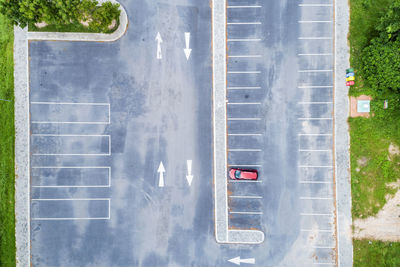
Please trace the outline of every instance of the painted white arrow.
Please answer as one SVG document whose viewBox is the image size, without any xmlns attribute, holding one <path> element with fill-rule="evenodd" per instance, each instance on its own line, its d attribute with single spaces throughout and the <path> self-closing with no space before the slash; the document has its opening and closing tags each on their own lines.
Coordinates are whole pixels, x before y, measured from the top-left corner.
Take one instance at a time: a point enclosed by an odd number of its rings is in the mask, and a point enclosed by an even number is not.
<svg viewBox="0 0 400 267">
<path fill-rule="evenodd" d="M 186 49 L 185 47 L 184 52 L 186 56 L 187 60 L 189 59 L 192 49 L 189 48 L 190 40 L 190 32 L 185 32 L 185 39 Z"/>
<path fill-rule="evenodd" d="M 241 263 L 251 264 L 255 264 L 255 259 L 253 258 L 241 259 L 240 256 L 238 257 L 233 258 L 227 261 L 229 261 L 230 262 L 240 266 Z"/>
<path fill-rule="evenodd" d="M 155 39 L 157 42 L 157 59 L 162 59 L 161 44 L 163 41 L 159 32 L 158 32 L 156 37 Z"/>
<path fill-rule="evenodd" d="M 193 179 L 192 170 L 192 160 L 187 160 L 187 169 L 188 171 L 186 177 L 187 181 L 189 185 L 190 187 Z"/>
<path fill-rule="evenodd" d="M 159 167 L 157 171 L 159 174 L 159 187 L 164 187 L 164 175 L 165 169 L 161 160 Z"/>
</svg>

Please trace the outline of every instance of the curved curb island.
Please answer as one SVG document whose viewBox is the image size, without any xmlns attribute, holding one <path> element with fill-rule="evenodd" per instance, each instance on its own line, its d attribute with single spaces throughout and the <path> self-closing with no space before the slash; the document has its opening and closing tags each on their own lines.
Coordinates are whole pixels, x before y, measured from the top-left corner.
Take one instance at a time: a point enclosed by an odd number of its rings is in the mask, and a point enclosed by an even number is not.
<svg viewBox="0 0 400 267">
<path fill-rule="evenodd" d="M 47 32 L 28 32 L 26 27 L 24 30 L 17 26 L 14 27 L 14 83 L 15 109 L 14 113 L 15 117 L 15 214 L 16 227 L 15 229 L 16 243 L 16 266 L 27 267 L 31 266 L 31 260 L 30 219 L 30 127 L 29 104 L 29 41 L 33 40 L 44 41 L 77 41 L 100 42 L 109 42 L 116 41 L 124 35 L 128 26 L 128 17 L 125 9 L 120 5 L 121 14 L 120 17 L 120 24 L 117 30 L 110 34 L 98 33 L 69 33 Z M 117 0 L 110 0 L 110 2 L 119 3 Z M 101 4 L 107 0 L 99 0 Z"/>
<path fill-rule="evenodd" d="M 118 1 L 114 0 L 99 0 L 99 3 L 108 2 L 116 3 L 120 4 L 120 10 L 121 10 L 119 27 L 112 33 L 108 34 L 104 33 L 86 33 L 64 32 L 27 32 L 27 39 L 30 40 L 38 40 L 38 41 L 42 40 L 65 41 L 80 41 L 103 42 L 110 42 L 115 41 L 121 38 L 125 33 L 127 29 L 128 25 L 128 17 L 126 11 L 123 7 Z"/>
</svg>

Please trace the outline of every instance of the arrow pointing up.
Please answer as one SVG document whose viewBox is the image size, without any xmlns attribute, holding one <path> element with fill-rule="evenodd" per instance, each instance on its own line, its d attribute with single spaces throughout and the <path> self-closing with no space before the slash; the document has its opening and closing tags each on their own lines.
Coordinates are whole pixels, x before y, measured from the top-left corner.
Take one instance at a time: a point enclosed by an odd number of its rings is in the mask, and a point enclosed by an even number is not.
<svg viewBox="0 0 400 267">
<path fill-rule="evenodd" d="M 186 176 L 187 181 L 189 185 L 190 187 L 193 179 L 192 170 L 192 160 L 187 160 L 187 166 L 188 174 Z"/>
<path fill-rule="evenodd" d="M 190 32 L 185 32 L 185 41 L 186 49 L 185 47 L 184 52 L 186 56 L 187 60 L 189 59 L 192 49 L 189 48 L 190 40 Z"/>
<path fill-rule="evenodd" d="M 157 42 L 157 59 L 162 59 L 161 46 L 161 44 L 163 41 L 159 32 L 158 32 L 156 37 L 155 39 Z"/>
<path fill-rule="evenodd" d="M 161 160 L 159 167 L 157 171 L 159 174 L 159 187 L 164 187 L 164 175 L 165 169 Z"/>
<path fill-rule="evenodd" d="M 240 263 L 255 264 L 255 260 L 254 258 L 242 259 L 239 257 L 241 256 L 237 257 L 236 257 L 229 260 L 228 261 L 235 264 L 240 266 L 242 264 Z"/>
</svg>

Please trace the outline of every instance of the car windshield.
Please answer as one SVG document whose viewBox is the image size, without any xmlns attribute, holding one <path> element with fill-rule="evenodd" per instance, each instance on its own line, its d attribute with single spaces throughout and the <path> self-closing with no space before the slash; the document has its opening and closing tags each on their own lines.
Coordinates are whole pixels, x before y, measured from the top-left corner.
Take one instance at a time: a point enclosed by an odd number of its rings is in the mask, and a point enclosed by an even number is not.
<svg viewBox="0 0 400 267">
<path fill-rule="evenodd" d="M 235 176 L 236 178 L 240 178 L 241 176 L 241 172 L 237 170 L 235 172 Z"/>
</svg>

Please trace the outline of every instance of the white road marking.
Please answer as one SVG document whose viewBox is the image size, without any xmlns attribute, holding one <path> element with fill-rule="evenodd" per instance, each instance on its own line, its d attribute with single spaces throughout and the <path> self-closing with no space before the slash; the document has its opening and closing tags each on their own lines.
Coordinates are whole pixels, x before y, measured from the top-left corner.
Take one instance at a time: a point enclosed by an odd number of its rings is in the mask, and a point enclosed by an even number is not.
<svg viewBox="0 0 400 267">
<path fill-rule="evenodd" d="M 330 214 L 322 213 L 300 213 L 300 216 L 333 216 L 333 214 L 329 213 Z"/>
<path fill-rule="evenodd" d="M 260 118 L 228 118 L 228 120 L 235 121 L 244 121 L 248 120 L 251 121 L 257 121 L 262 119 Z"/>
<path fill-rule="evenodd" d="M 226 73 L 231 74 L 258 74 L 262 72 L 260 71 L 229 71 Z"/>
<path fill-rule="evenodd" d="M 262 212 L 252 212 L 248 211 L 250 212 L 240 211 L 231 211 L 228 213 L 235 214 L 250 215 L 261 215 L 264 213 Z"/>
<path fill-rule="evenodd" d="M 320 72 L 331 72 L 334 70 L 330 69 L 326 69 L 324 70 L 300 70 L 297 72 L 301 73 L 305 73 Z"/>
<path fill-rule="evenodd" d="M 106 136 L 110 138 L 110 135 L 102 135 L 96 134 L 98 135 L 88 134 L 31 134 L 31 136 L 41 136 L 56 137 L 60 136 L 61 137 L 104 137 Z"/>
<path fill-rule="evenodd" d="M 236 102 L 229 102 L 226 104 L 231 105 L 259 105 L 262 103 L 258 102 L 242 102 L 244 103 Z"/>
<path fill-rule="evenodd" d="M 32 124 L 110 124 L 110 122 L 78 122 L 56 121 L 31 121 Z"/>
<path fill-rule="evenodd" d="M 257 5 L 252 5 L 248 6 L 229 6 L 226 8 L 260 8 L 263 6 Z"/>
<path fill-rule="evenodd" d="M 110 104 L 108 103 L 83 103 L 65 102 L 38 102 L 32 101 L 31 104 L 44 105 L 89 105 L 100 106 L 98 105 L 106 106 L 110 106 Z"/>
<path fill-rule="evenodd" d="M 334 198 L 330 197 L 299 197 L 300 200 L 331 200 Z"/>
<path fill-rule="evenodd" d="M 238 257 L 227 260 L 230 262 L 240 266 L 242 262 L 243 263 L 250 264 L 255 264 L 255 258 L 251 258 L 241 259 L 240 256 Z"/>
<path fill-rule="evenodd" d="M 334 21 L 298 21 L 298 23 L 331 23 Z"/>
<path fill-rule="evenodd" d="M 157 42 L 157 53 L 156 58 L 158 59 L 162 59 L 161 43 L 163 42 L 163 41 L 159 32 L 158 32 L 156 37 L 155 39 Z"/>
<path fill-rule="evenodd" d="M 332 7 L 332 4 L 299 4 L 300 7 Z"/>
<path fill-rule="evenodd" d="M 185 37 L 185 45 L 186 45 L 184 49 L 185 57 L 186 55 L 187 60 L 189 60 L 190 55 L 192 51 L 193 50 L 189 48 L 190 40 L 190 32 L 186 32 L 184 33 Z"/>
<path fill-rule="evenodd" d="M 263 150 L 259 149 L 228 149 L 228 151 L 233 152 L 260 152 Z"/>
<path fill-rule="evenodd" d="M 260 58 L 263 56 L 261 55 L 228 55 L 228 58 Z"/>
<path fill-rule="evenodd" d="M 315 54 L 309 53 L 310 54 L 304 53 L 306 54 L 298 54 L 298 56 L 332 56 L 332 54 L 330 53 L 313 53 Z"/>
<path fill-rule="evenodd" d="M 313 85 L 305 85 L 301 86 L 298 86 L 299 89 L 315 88 L 333 88 L 333 86 L 329 85 L 317 85 L 319 86 Z"/>
<path fill-rule="evenodd" d="M 332 118 L 327 118 L 321 117 L 322 118 L 313 117 L 315 118 L 310 117 L 308 118 L 298 118 L 298 120 L 332 120 Z"/>
<path fill-rule="evenodd" d="M 302 168 L 333 168 L 333 166 L 327 166 L 319 165 L 321 166 L 315 165 L 300 165 L 297 167 Z"/>
<path fill-rule="evenodd" d="M 249 38 L 247 39 L 227 39 L 228 42 L 256 42 L 261 41 L 261 39 L 253 38 Z"/>
<path fill-rule="evenodd" d="M 237 134 L 228 134 L 228 136 L 262 136 L 262 134 L 252 133 L 246 134 L 248 133 L 241 133 Z"/>
<path fill-rule="evenodd" d="M 332 40 L 332 37 L 300 37 L 297 39 L 302 40 Z"/>
<path fill-rule="evenodd" d="M 228 197 L 232 198 L 236 198 L 251 199 L 261 199 L 264 197 L 260 196 L 236 196 L 232 195 Z"/>
<path fill-rule="evenodd" d="M 333 249 L 336 247 L 328 246 L 314 246 L 311 248 L 322 249 Z"/>
<path fill-rule="evenodd" d="M 227 87 L 228 90 L 254 90 L 261 89 L 261 87 Z"/>
<path fill-rule="evenodd" d="M 300 152 L 330 152 L 333 150 L 329 149 L 299 149 Z"/>
<path fill-rule="evenodd" d="M 305 105 L 320 104 L 331 104 L 334 102 L 299 102 L 297 103 L 301 105 Z"/>
<path fill-rule="evenodd" d="M 313 265 L 336 265 L 336 263 L 331 263 L 325 262 L 327 263 L 318 262 L 320 263 L 316 262 L 313 262 Z"/>
<path fill-rule="evenodd" d="M 259 22 L 228 22 L 227 25 L 260 25 L 263 23 Z"/>
<path fill-rule="evenodd" d="M 164 185 L 164 175 L 165 169 L 163 164 L 162 161 L 161 161 L 158 168 L 157 172 L 159 173 L 159 182 L 158 186 L 160 187 L 164 187 L 165 183 Z"/>
<path fill-rule="evenodd" d="M 192 160 L 187 160 L 187 173 L 186 178 L 189 185 L 190 187 L 193 179 L 192 170 Z"/>
<path fill-rule="evenodd" d="M 331 229 L 301 229 L 301 232 L 333 232 L 333 230 Z"/>
<path fill-rule="evenodd" d="M 332 136 L 332 134 L 320 133 L 304 133 L 300 134 L 297 135 L 301 136 Z"/>
<path fill-rule="evenodd" d="M 306 184 L 330 184 L 333 182 L 329 181 L 314 181 L 306 180 L 302 180 L 300 181 L 299 182 L 299 183 Z"/>
</svg>

